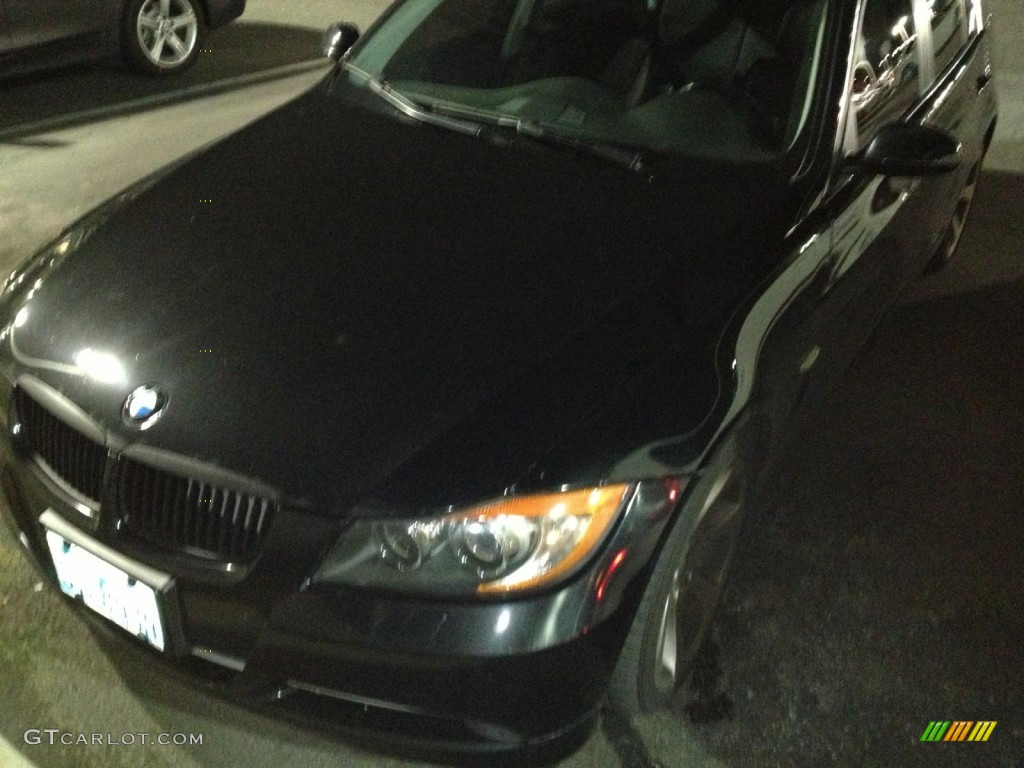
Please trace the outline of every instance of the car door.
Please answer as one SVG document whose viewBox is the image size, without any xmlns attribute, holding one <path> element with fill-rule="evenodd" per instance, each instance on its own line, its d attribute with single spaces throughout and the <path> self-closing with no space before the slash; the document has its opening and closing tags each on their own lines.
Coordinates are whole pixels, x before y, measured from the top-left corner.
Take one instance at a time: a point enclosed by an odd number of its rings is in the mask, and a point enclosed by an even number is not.
<svg viewBox="0 0 1024 768">
<path fill-rule="evenodd" d="M 4 38 L 2 42 L 5 50 L 23 50 L 74 39 L 110 29 L 113 23 L 116 27 L 116 16 L 113 11 L 114 2 L 110 0 L 4 0 Z"/>
<path fill-rule="evenodd" d="M 922 182 L 921 196 L 928 202 L 929 224 L 921 230 L 930 236 L 912 269 L 921 269 L 937 256 L 950 256 L 938 251 L 950 233 L 950 224 L 961 228 L 965 214 L 964 201 L 969 203 L 994 126 L 995 98 L 992 82 L 991 53 L 984 30 L 980 0 L 920 0 L 917 10 L 922 35 L 926 40 L 925 50 L 933 54 L 922 71 L 927 84 L 924 100 L 911 118 L 924 124 L 943 129 L 962 144 L 962 165 L 956 172 Z"/>
<path fill-rule="evenodd" d="M 927 25 L 921 25 L 923 3 L 916 0 L 862 0 L 859 27 L 852 46 L 853 72 L 845 98 L 844 126 L 837 151 L 834 196 L 836 212 L 835 240 L 836 278 L 864 258 L 873 263 L 887 275 L 878 287 L 882 292 L 877 303 L 889 303 L 909 282 L 920 274 L 936 224 L 935 204 L 944 208 L 951 180 L 945 177 L 901 178 L 876 175 L 866 172 L 845 173 L 844 159 L 865 149 L 884 126 L 897 122 L 923 122 L 927 107 L 925 98 L 932 83 L 933 56 L 930 49 Z"/>
<path fill-rule="evenodd" d="M 957 181 L 952 175 L 923 178 L 898 178 L 850 168 L 844 159 L 864 149 L 885 125 L 905 121 L 923 122 L 937 99 L 928 74 L 934 58 L 917 26 L 922 7 L 913 0 L 860 0 L 851 13 L 836 60 L 844 78 L 840 96 L 834 141 L 825 148 L 833 170 L 813 225 L 800 235 L 799 254 L 792 258 L 791 279 L 797 289 L 772 323 L 760 363 L 765 408 L 777 439 L 793 434 L 797 415 L 812 413 L 858 353 L 901 292 L 918 276 L 942 227 L 938 220 L 947 214 Z"/>
<path fill-rule="evenodd" d="M 994 109 L 988 48 L 982 34 L 980 0 L 865 0 L 862 6 L 861 30 L 854 54 L 856 61 L 839 161 L 864 149 L 886 123 L 897 122 L 941 128 L 962 144 L 962 163 L 955 172 L 910 179 L 857 175 L 838 179 L 839 194 L 862 198 L 876 184 L 874 211 L 890 221 L 871 247 L 887 249 L 900 276 L 901 287 L 918 277 L 933 257 L 946 232 L 964 188 L 974 183 L 990 127 L 984 116 Z M 856 258 L 865 234 L 862 226 L 836 229 L 837 248 Z"/>
<path fill-rule="evenodd" d="M 955 66 L 967 34 L 948 42 L 944 79 L 937 77 L 937 62 L 933 42 L 940 25 L 944 34 L 956 34 L 956 15 L 965 9 L 960 0 L 861 0 L 850 52 L 850 73 L 843 103 L 833 181 L 828 205 L 833 223 L 828 273 L 819 275 L 821 298 L 804 331 L 817 337 L 819 372 L 804 383 L 804 397 L 818 399 L 831 384 L 834 373 L 846 367 L 903 290 L 919 278 L 941 239 L 971 167 L 980 155 L 981 136 L 972 121 L 969 99 L 961 95 L 967 76 Z M 909 177 L 886 176 L 864 169 L 851 171 L 846 159 L 864 150 L 885 127 L 895 123 L 942 128 L 963 143 L 964 160 L 955 172 Z M 933 14 L 939 7 L 954 17 L 948 22 Z"/>
</svg>

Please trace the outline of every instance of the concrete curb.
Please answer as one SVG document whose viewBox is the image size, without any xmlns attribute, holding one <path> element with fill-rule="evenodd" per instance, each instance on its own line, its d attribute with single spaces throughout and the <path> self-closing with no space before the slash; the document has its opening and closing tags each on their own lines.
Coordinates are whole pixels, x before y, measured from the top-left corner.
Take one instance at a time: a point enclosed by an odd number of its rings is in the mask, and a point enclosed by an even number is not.
<svg viewBox="0 0 1024 768">
<path fill-rule="evenodd" d="M 19 138 L 53 131 L 85 123 L 98 121 L 219 94 L 228 91 L 286 78 L 321 68 L 326 72 L 328 62 L 324 59 L 315 59 L 207 83 L 198 84 L 184 89 L 141 98 L 117 104 L 80 111 L 0 130 L 0 143 L 6 139 Z"/>
</svg>

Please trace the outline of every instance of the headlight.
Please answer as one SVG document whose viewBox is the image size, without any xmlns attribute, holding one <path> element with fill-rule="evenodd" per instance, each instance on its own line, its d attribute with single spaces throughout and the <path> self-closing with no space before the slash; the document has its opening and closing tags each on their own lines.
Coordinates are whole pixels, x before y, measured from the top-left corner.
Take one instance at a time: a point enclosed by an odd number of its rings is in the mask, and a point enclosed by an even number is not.
<svg viewBox="0 0 1024 768">
<path fill-rule="evenodd" d="M 314 577 L 314 582 L 451 595 L 496 595 L 542 588 L 571 576 L 599 548 L 632 495 L 634 485 L 618 484 L 573 491 L 508 497 L 451 512 L 442 516 L 418 519 L 357 521 L 341 536 Z"/>
</svg>

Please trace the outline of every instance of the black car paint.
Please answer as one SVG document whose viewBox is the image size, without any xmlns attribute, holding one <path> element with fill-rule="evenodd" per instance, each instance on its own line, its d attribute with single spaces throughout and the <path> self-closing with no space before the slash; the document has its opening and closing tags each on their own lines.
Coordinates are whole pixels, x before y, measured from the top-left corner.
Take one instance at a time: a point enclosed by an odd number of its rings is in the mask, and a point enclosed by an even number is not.
<svg viewBox="0 0 1024 768">
<path fill-rule="evenodd" d="M 811 416 L 900 294 L 923 273 L 941 238 L 957 197 L 973 166 L 983 158 L 995 128 L 995 99 L 982 74 L 991 70 L 988 40 L 983 30 L 947 67 L 904 121 L 946 129 L 960 140 L 962 161 L 958 171 L 913 179 L 847 172 L 842 157 L 829 157 L 830 171 L 818 205 L 801 224 L 802 234 L 793 241 L 823 252 L 813 269 L 800 270 L 803 283 L 769 324 L 757 364 L 761 389 L 750 410 L 763 415 L 763 428 L 772 435 L 765 441 L 781 452 L 797 425 Z M 855 7 L 848 5 L 840 28 L 853 28 Z M 836 81 L 834 94 L 842 93 L 842 84 Z"/>
<path fill-rule="evenodd" d="M 509 740 L 532 739 L 588 717 L 628 624 L 635 596 L 667 520 L 618 527 L 634 553 L 599 606 L 593 588 L 617 548 L 613 539 L 583 577 L 550 594 L 503 604 L 427 603 L 320 586 L 295 592 L 353 509 L 398 514 L 482 500 L 505 490 L 588 484 L 619 473 L 633 477 L 677 474 L 697 467 L 732 371 L 719 353 L 720 334 L 749 285 L 739 279 L 773 265 L 761 244 L 780 239 L 786 197 L 766 184 L 778 171 L 655 162 L 647 175 L 564 150 L 493 144 L 352 109 L 341 99 L 314 91 L 173 171 L 126 203 L 110 205 L 96 231 L 10 294 L 8 308 L 33 290 L 31 316 L 16 332 L 17 357 L 3 361 L 8 381 L 16 380 L 17 359 L 67 359 L 85 345 L 118 353 L 133 380 L 157 381 L 173 394 L 160 430 L 134 433 L 119 418 L 125 392 L 36 368 L 32 375 L 81 408 L 113 445 L 167 450 L 186 439 L 202 462 L 258 478 L 278 488 L 284 501 L 263 553 L 252 568 L 210 569 L 118 536 L 110 526 L 91 530 L 129 555 L 176 576 L 188 642 L 248 661 L 246 668 L 277 681 L 313 676 L 318 685 L 433 712 L 438 687 L 465 668 L 482 673 L 445 706 L 447 718 L 500 725 Z M 53 495 L 26 466 L 4 473 L 4 489 L 22 510 L 54 506 Z M 298 124 L 322 128 L 310 156 L 268 153 Z M 517 687 L 544 669 L 535 693 L 553 702 L 552 709 L 525 708 Z M 278 220 L 237 228 L 240 214 L 271 205 L 288 212 Z M 677 216 L 680 177 L 702 202 L 701 216 Z M 227 181 L 251 168 L 276 183 L 241 187 Z M 159 213 L 170 200 L 190 226 L 164 227 Z M 249 390 L 270 382 L 275 393 L 257 409 Z M 747 205 L 777 212 L 747 227 Z M 508 633 L 480 632 L 510 610 Z M 330 192 L 340 178 L 354 198 L 345 206 Z M 400 687 L 381 665 L 398 660 L 405 669 Z M 737 280 L 725 296 L 711 289 L 726 272 Z M 136 254 L 130 274 L 117 267 L 117 255 Z M 431 227 L 401 219 L 415 209 Z M 421 663 L 430 648 L 452 656 Z M 452 198 L 476 202 L 473 209 L 451 207 Z M 509 223 L 499 213 L 512 206 L 521 214 Z M 358 656 L 360 676 L 340 660 Z M 321 223 L 315 232 L 294 227 L 311 219 Z M 298 238 L 308 245 L 297 255 L 287 250 Z M 163 302 L 166 314 L 148 312 L 149 302 Z M 35 540 L 36 556 L 45 563 L 45 544 Z M 66 291 L 81 298 L 72 305 L 59 300 Z M 707 187 L 711 174 L 730 183 Z"/>
<path fill-rule="evenodd" d="M 176 171 L 111 217 L 34 291 L 30 319 L 15 332 L 19 357 L 60 361 L 89 346 L 124 359 L 128 381 L 155 382 L 174 394 L 161 428 L 138 436 L 118 418 L 125 393 L 43 370 L 36 373 L 121 439 L 171 451 L 187 443 L 198 457 L 269 483 L 300 504 L 344 514 L 359 502 L 405 514 L 477 501 L 522 484 L 581 485 L 610 477 L 623 449 L 571 438 L 587 419 L 598 419 L 634 448 L 690 430 L 705 418 L 719 393 L 712 366 L 719 329 L 744 288 L 738 277 L 766 271 L 769 261 L 757 246 L 778 238 L 780 195 L 767 181 L 774 174 L 686 165 L 645 174 L 528 145 L 511 149 L 349 108 L 344 100 L 312 92 Z M 631 388 L 647 377 L 664 378 L 658 399 L 630 407 Z M 246 221 L 245 211 L 279 210 L 277 220 Z M 684 217 L 675 215 L 683 195 L 703 202 Z M 160 212 L 169 206 L 188 224 L 168 228 Z M 711 288 L 725 275 L 737 277 L 730 296 Z M 767 212 L 753 228 L 741 221 L 749 207 Z M 672 474 L 653 463 L 641 475 Z M 345 200 L 330 191 L 344 178 Z M 711 187 L 703 181 L 712 173 L 724 182 Z M 121 258 L 134 254 L 128 275 Z"/>
<path fill-rule="evenodd" d="M 698 222 L 682 216 L 671 231 L 658 231 L 677 197 L 661 177 L 527 144 L 511 148 L 453 136 L 350 109 L 343 100 L 315 91 L 218 146 L 221 160 L 210 166 L 203 155 L 178 167 L 153 187 L 111 205 L 83 228 L 96 232 L 23 285 L 33 291 L 31 319 L 16 331 L 19 356 L 62 359 L 86 345 L 114 351 L 131 364 L 130 378 L 158 381 L 174 393 L 163 428 L 187 417 L 204 428 L 175 436 L 173 429 L 139 435 L 119 420 L 124 393 L 38 370 L 32 374 L 84 409 L 81 416 L 102 425 L 109 443 L 168 449 L 177 440 L 197 441 L 194 456 L 276 485 L 286 500 L 257 566 L 224 573 L 122 540 L 123 552 L 176 575 L 189 643 L 247 659 L 262 676 L 303 678 L 313 648 L 330 658 L 358 653 L 363 671 L 377 670 L 360 648 L 377 647 L 386 659 L 408 655 L 404 698 L 427 710 L 437 687 L 462 667 L 480 667 L 480 653 L 495 666 L 479 685 L 463 685 L 463 701 L 449 703 L 455 717 L 502 724 L 521 737 L 551 731 L 555 720 L 585 718 L 625 629 L 626 613 L 590 631 L 587 620 L 600 618 L 636 589 L 647 557 L 630 561 L 598 613 L 592 603 L 593 575 L 548 595 L 504 606 L 413 602 L 319 587 L 291 594 L 316 564 L 316 557 L 338 534 L 335 517 L 360 504 L 399 513 L 479 499 L 511 487 L 574 485 L 609 475 L 628 448 L 654 443 L 644 474 L 676 473 L 700 454 L 667 450 L 667 422 L 698 429 L 719 398 L 715 330 L 731 313 L 730 301 L 707 290 L 729 256 L 722 233 L 739 230 L 735 192 L 725 185 Z M 556 702 L 569 666 L 591 694 L 510 718 L 507 701 L 491 695 L 495 679 L 512 680 L 550 664 L 542 695 Z M 383 392 L 394 392 L 372 417 L 387 421 L 397 398 L 411 397 L 430 418 L 420 425 L 394 419 L 383 442 L 365 429 L 357 448 L 346 448 L 359 405 Z M 21 510 L 54 506 L 52 489 L 11 466 L 4 475 L 5 490 Z M 269 153 L 295 125 L 329 126 L 314 138 L 326 155 L 303 158 Z M 266 382 L 267 363 L 295 381 L 278 394 L 279 411 L 251 407 L 250 387 Z M 211 253 L 238 255 L 224 270 L 240 277 L 230 296 L 212 289 Z M 289 209 L 279 223 L 232 229 L 240 213 L 272 205 Z M 462 212 L 446 204 L 453 197 L 479 202 L 459 247 L 445 248 Z M 162 205 L 163 189 L 170 192 L 189 228 L 166 228 L 152 205 Z M 341 206 L 331 191 L 339 178 L 365 195 L 369 212 Z M 316 682 L 351 690 L 351 669 L 320 663 Z M 393 678 L 372 673 L 362 677 L 362 695 L 386 701 Z M 747 174 L 735 183 L 764 206 L 780 197 Z M 441 190 L 425 230 L 400 219 Z M 276 184 L 238 189 L 224 180 L 257 169 Z M 536 225 L 529 232 L 497 215 L 511 199 Z M 499 638 L 476 632 L 510 606 L 509 632 Z M 147 312 L 143 303 L 171 295 L 186 298 L 162 317 Z M 615 191 L 594 210 L 579 210 L 587 186 Z M 315 283 L 318 299 L 297 305 L 287 298 L 313 283 L 288 284 L 298 274 Z M 631 402 L 638 385 L 655 384 L 662 396 L 641 409 Z M 425 646 L 461 655 L 448 663 L 416 664 Z M 259 434 L 304 450 L 291 466 Z M 655 549 L 663 521 L 631 545 L 636 552 Z M 761 259 L 755 246 L 779 234 L 757 228 L 742 253 Z M 187 380 L 224 387 L 218 397 L 191 395 Z M 337 396 L 357 365 L 363 365 L 362 390 Z M 554 241 L 566 255 L 555 270 L 539 246 Z M 218 442 L 228 423 L 253 430 L 246 438 Z M 296 232 L 292 223 L 313 212 L 323 230 Z M 498 328 L 522 330 L 499 350 L 490 345 Z M 327 147 L 355 144 L 381 152 L 327 154 Z M 710 169 L 694 164 L 683 173 L 696 188 Z M 152 349 L 144 346 L 166 328 L 185 329 Z M 131 275 L 117 269 L 116 255 L 136 253 Z M 422 369 L 424 348 L 442 352 L 433 371 Z M 76 327 L 83 336 L 56 338 L 54 324 Z M 314 443 L 308 426 L 318 421 L 332 431 Z M 435 318 L 423 327 L 406 315 L 412 307 Z M 296 258 L 286 248 L 300 235 L 310 245 Z M 519 179 L 526 160 L 548 172 Z M 683 321 L 697 331 L 665 344 Z M 194 325 L 199 309 L 215 309 L 213 322 Z M 520 301 L 547 314 L 516 317 Z M 492 242 L 501 243 L 505 258 L 496 270 Z M 61 290 L 85 300 L 59 307 Z M 451 175 L 452 167 L 478 169 L 471 178 Z M 411 284 L 407 274 L 431 275 L 429 284 Z M 297 487 L 289 479 L 303 476 L 323 482 Z M 552 298 L 544 307 L 529 303 L 542 291 Z M 366 282 L 384 279 L 388 290 L 371 291 Z M 591 231 L 563 231 L 569 222 L 580 222 Z M 15 307 L 26 290 L 13 291 L 8 306 Z M 580 375 L 598 365 L 602 379 Z M 591 606 L 567 615 L 563 605 Z M 97 537 L 116 537 L 116 531 L 100 528 Z M 410 447 L 393 455 L 395 439 Z M 379 225 L 381 199 L 389 210 Z M 496 457 L 483 464 L 484 446 Z"/>
<path fill-rule="evenodd" d="M 115 12 L 118 6 L 109 0 L 99 3 L 93 0 L 4 0 L 5 22 L 3 36 L 3 47 L 13 50 L 25 49 L 65 39 L 99 33 L 116 27 L 119 21 Z"/>
<path fill-rule="evenodd" d="M 121 51 L 120 35 L 126 0 L 2 0 L 0 12 L 0 77 L 26 73 L 50 66 L 68 64 L 100 58 L 115 58 Z M 206 25 L 211 28 L 220 27 L 241 15 L 245 7 L 245 0 L 201 0 L 198 4 L 203 14 Z"/>
<path fill-rule="evenodd" d="M 31 318 L 16 331 L 20 350 L 34 358 L 67 359 L 84 345 L 113 349 L 130 364 L 130 381 L 161 381 L 175 398 L 162 429 L 138 435 L 118 418 L 125 392 L 33 370 L 102 427 L 116 450 L 141 443 L 168 451 L 187 444 L 198 468 L 211 464 L 272 484 L 282 496 L 282 510 L 259 561 L 236 570 L 197 569 L 194 562 L 123 540 L 121 550 L 178 577 L 189 643 L 248 660 L 233 689 L 246 697 L 273 697 L 294 681 L 421 718 L 469 722 L 482 743 L 540 740 L 588 717 L 602 689 L 668 522 L 627 516 L 584 576 L 548 594 L 507 602 L 426 601 L 312 585 L 305 581 L 350 514 L 405 514 L 479 500 L 504 492 L 696 472 L 679 518 L 700 503 L 700 479 L 715 446 L 732 441 L 751 465 L 775 458 L 803 408 L 820 399 L 902 287 L 919 273 L 931 250 L 919 237 L 921 216 L 934 232 L 949 212 L 938 203 L 965 175 L 908 181 L 844 174 L 832 150 L 835 114 L 824 112 L 788 169 L 794 178 L 785 190 L 769 186 L 778 167 L 756 171 L 655 158 L 644 175 L 596 159 L 517 141 L 510 147 L 396 122 L 315 90 L 106 211 L 103 224 L 78 247 L 6 297 L 4 325 L 34 289 Z M 3 470 L 3 489 L 44 570 L 47 560 L 32 515 L 61 503 L 34 470 L 15 455 Z M 962 135 L 966 168 L 981 157 L 994 105 L 963 86 L 941 100 L 936 85 L 930 122 L 982 126 L 977 134 Z M 594 600 L 594 585 L 623 543 L 644 554 L 628 559 L 605 602 Z M 951 70 L 959 83 L 973 83 L 986 51 L 983 35 Z M 834 60 L 816 98 L 839 104 L 846 62 Z M 187 228 L 162 227 L 159 214 L 169 202 L 189 212 Z M 305 146 L 282 140 L 298 126 L 324 129 Z M 25 369 L 6 353 L 1 361 L 6 390 Z M 154 317 L 141 309 L 167 295 L 186 298 Z M 276 388 L 264 407 L 250 408 L 253 385 Z M 117 255 L 131 251 L 137 270 L 118 270 Z M 853 23 L 849 7 L 830 29 L 833 36 Z M 521 217 L 509 223 L 497 214 L 513 202 Z M 278 444 L 306 448 L 290 463 Z M 489 631 L 508 610 L 508 634 Z M 249 215 L 262 209 L 281 213 L 274 221 Z M 96 311 L 111 302 L 121 307 L 117 316 Z M 235 180 L 249 176 L 264 182 L 239 188 Z M 228 423 L 246 440 L 224 438 Z M 62 294 L 85 298 L 77 305 L 59 301 Z M 874 237 L 880 216 L 893 224 Z M 205 401 L 189 390 L 200 380 Z M 396 402 L 417 418 L 401 419 Z"/>
</svg>

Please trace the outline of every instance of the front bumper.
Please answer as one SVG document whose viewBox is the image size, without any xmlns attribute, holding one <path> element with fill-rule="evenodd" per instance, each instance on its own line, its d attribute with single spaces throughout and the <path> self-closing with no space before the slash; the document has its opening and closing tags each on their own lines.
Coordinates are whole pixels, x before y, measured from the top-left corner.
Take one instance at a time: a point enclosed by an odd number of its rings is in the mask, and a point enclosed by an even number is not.
<svg viewBox="0 0 1024 768">
<path fill-rule="evenodd" d="M 244 702 L 373 741 L 394 744 L 396 733 L 407 746 L 449 750 L 500 751 L 572 739 L 592 721 L 629 625 L 665 520 L 623 521 L 606 551 L 586 571 L 555 592 L 504 602 L 419 600 L 309 583 L 320 554 L 336 539 L 343 522 L 281 505 L 257 559 L 237 567 L 211 568 L 182 553 L 168 552 L 120 534 L 118 522 L 105 519 L 107 503 L 91 517 L 82 513 L 82 505 L 45 470 L 13 433 L 18 414 L 8 409 L 0 483 L 9 508 L 3 517 L 51 585 L 57 582 L 40 517 L 48 510 L 123 556 L 172 576 L 175 585 L 165 615 L 171 623 L 167 653 L 160 654 L 82 606 L 82 613 L 98 631 L 145 661 L 215 681 L 223 693 Z M 610 568 L 610 559 L 628 543 L 630 554 L 622 568 Z"/>
<path fill-rule="evenodd" d="M 618 622 L 611 620 L 567 642 L 525 653 L 496 655 L 457 649 L 484 645 L 497 626 L 521 625 L 526 632 L 559 619 L 553 605 L 571 600 L 567 593 L 514 605 L 453 605 L 410 603 L 322 588 L 295 592 L 279 601 L 262 622 L 255 620 L 251 606 L 256 593 L 238 586 L 226 589 L 195 584 L 178 575 L 175 600 L 175 640 L 169 653 L 159 654 L 82 605 L 68 599 L 91 625 L 121 649 L 198 677 L 216 681 L 224 694 L 254 706 L 307 715 L 312 712 L 324 726 L 388 738 L 403 734 L 408 745 L 460 750 L 504 750 L 545 742 L 589 721 L 600 701 L 607 676 L 621 640 Z M 41 496 L 8 460 L 0 478 L 10 512 L 3 517 L 47 580 L 56 587 L 56 575 L 46 550 L 43 529 L 30 510 L 61 508 L 51 496 L 42 505 L 25 500 Z"/>
</svg>

